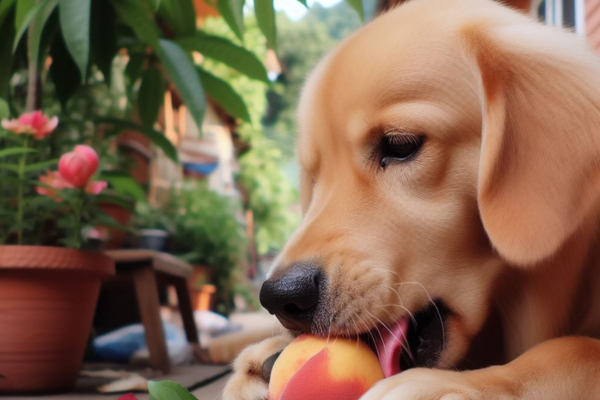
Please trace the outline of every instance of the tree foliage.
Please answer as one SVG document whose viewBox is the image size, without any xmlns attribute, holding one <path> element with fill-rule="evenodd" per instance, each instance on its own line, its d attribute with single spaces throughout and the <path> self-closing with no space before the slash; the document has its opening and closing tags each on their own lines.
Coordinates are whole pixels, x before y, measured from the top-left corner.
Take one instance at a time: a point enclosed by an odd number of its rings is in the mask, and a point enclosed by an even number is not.
<svg viewBox="0 0 600 400">
<path fill-rule="evenodd" d="M 263 121 L 267 129 L 267 136 L 277 142 L 285 158 L 293 158 L 295 139 L 295 113 L 302 86 L 306 78 L 314 67 L 324 55 L 343 39 L 358 28 L 361 24 L 360 18 L 348 4 L 342 2 L 335 6 L 326 8 L 318 4 L 314 5 L 300 21 L 292 21 L 284 14 L 278 15 L 278 39 L 279 43 L 278 54 L 284 69 L 277 82 L 267 93 L 268 107 Z"/>
</svg>

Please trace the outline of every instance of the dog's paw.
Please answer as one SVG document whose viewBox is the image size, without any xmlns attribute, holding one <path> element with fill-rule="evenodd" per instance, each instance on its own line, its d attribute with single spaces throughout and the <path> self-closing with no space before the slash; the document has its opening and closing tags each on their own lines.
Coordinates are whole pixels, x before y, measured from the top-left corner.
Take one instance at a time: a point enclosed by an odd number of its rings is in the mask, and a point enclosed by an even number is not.
<svg viewBox="0 0 600 400">
<path fill-rule="evenodd" d="M 234 372 L 224 390 L 222 400 L 266 400 L 268 396 L 268 384 L 270 377 L 271 369 L 278 355 L 294 338 L 288 333 L 265 340 L 257 344 L 248 347 L 240 353 L 233 365 Z"/>
<path fill-rule="evenodd" d="M 459 372 L 440 370 L 416 368 L 384 380 L 377 384 L 360 399 L 363 400 L 501 400 L 514 399 L 510 390 L 504 390 L 503 386 L 504 382 L 491 374 L 487 374 L 483 370 L 467 372 Z"/>
</svg>

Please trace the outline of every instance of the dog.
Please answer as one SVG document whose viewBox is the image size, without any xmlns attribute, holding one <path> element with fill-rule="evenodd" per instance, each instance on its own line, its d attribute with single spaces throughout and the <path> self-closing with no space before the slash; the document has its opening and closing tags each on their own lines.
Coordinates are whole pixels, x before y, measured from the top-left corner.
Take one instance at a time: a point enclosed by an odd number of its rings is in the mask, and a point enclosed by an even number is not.
<svg viewBox="0 0 600 400">
<path fill-rule="evenodd" d="M 411 0 L 377 18 L 346 40 L 321 61 L 305 84 L 298 110 L 298 152 L 301 169 L 302 223 L 277 260 L 261 290 L 261 303 L 287 327 L 288 332 L 245 349 L 234 363 L 234 373 L 224 392 L 224 400 L 266 400 L 270 365 L 295 335 L 306 332 L 327 337 L 343 336 L 387 344 L 387 350 L 374 346 L 377 351 L 402 351 L 400 365 L 388 365 L 388 376 L 363 396 L 362 400 L 567 399 L 600 399 L 600 297 L 600 248 L 598 237 L 600 210 L 600 60 L 581 38 L 572 33 L 535 22 L 527 16 L 491 0 Z"/>
</svg>

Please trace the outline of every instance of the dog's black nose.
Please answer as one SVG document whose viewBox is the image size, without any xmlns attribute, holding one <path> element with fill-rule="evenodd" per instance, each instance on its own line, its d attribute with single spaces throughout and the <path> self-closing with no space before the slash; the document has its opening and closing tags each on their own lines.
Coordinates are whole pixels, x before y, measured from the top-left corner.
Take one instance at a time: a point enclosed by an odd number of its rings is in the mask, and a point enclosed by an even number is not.
<svg viewBox="0 0 600 400">
<path fill-rule="evenodd" d="M 277 317 L 287 329 L 309 331 L 319 298 L 319 291 L 321 284 L 321 278 L 322 274 L 320 269 L 316 267 L 304 265 L 296 265 L 291 268 L 282 276 L 277 279 L 271 280 L 267 280 L 263 285 L 260 292 L 260 302 L 271 314 L 275 314 Z"/>
</svg>

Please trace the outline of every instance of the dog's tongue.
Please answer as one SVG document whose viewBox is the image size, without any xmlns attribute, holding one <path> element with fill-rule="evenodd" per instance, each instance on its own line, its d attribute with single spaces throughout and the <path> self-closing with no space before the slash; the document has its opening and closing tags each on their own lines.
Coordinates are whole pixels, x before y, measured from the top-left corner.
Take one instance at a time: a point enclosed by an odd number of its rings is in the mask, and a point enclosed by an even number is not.
<svg viewBox="0 0 600 400">
<path fill-rule="evenodd" d="M 408 317 L 404 317 L 395 325 L 388 328 L 384 327 L 380 328 L 381 337 L 376 342 L 376 346 L 379 357 L 380 364 L 386 378 L 397 374 L 401 372 L 400 365 L 400 359 L 402 348 L 402 342 L 406 343 L 405 335 L 407 331 L 408 323 Z"/>
</svg>

